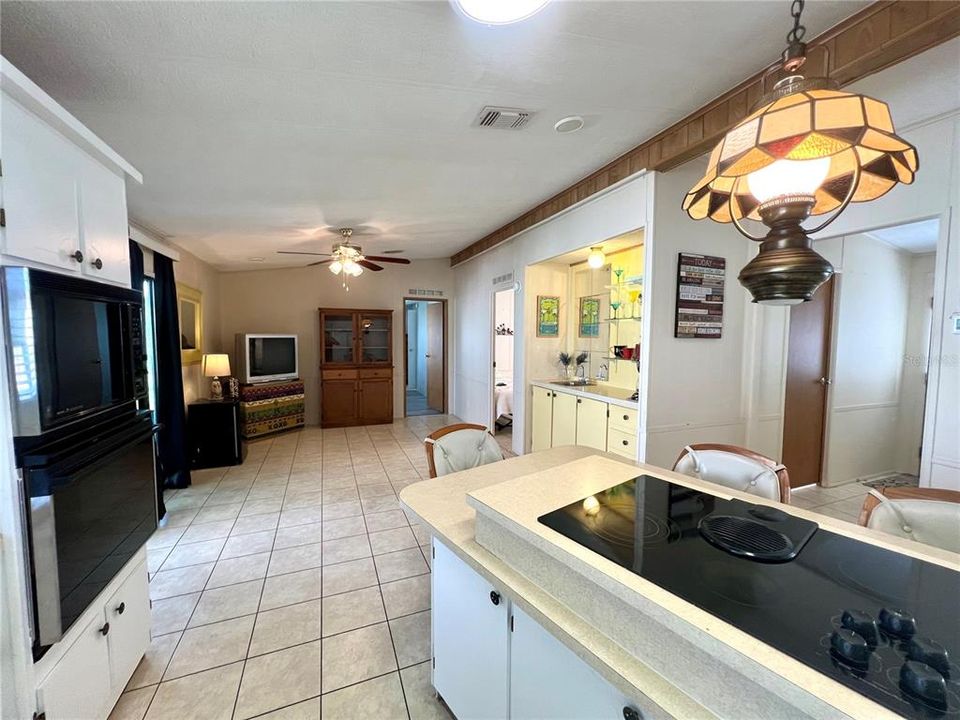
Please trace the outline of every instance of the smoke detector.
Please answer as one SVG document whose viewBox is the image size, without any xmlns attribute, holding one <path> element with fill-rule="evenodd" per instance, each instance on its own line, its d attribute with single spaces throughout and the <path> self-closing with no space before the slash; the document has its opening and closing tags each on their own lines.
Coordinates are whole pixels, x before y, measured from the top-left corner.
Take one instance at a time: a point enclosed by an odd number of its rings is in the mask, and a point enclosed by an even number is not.
<svg viewBox="0 0 960 720">
<path fill-rule="evenodd" d="M 515 108 L 485 106 L 480 112 L 474 122 L 474 126 L 498 129 L 518 130 L 525 126 L 535 114 L 531 111 Z"/>
</svg>

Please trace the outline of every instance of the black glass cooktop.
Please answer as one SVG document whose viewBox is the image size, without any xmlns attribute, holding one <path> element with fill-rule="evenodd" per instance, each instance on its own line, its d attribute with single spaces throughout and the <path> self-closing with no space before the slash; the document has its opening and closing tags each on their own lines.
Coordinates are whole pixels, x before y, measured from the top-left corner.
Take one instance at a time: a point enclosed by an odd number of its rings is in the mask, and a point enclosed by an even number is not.
<svg viewBox="0 0 960 720">
<path fill-rule="evenodd" d="M 725 499 L 643 475 L 538 518 L 541 523 L 907 718 L 960 717 L 960 573 L 830 532 L 812 523 L 760 505 Z"/>
</svg>

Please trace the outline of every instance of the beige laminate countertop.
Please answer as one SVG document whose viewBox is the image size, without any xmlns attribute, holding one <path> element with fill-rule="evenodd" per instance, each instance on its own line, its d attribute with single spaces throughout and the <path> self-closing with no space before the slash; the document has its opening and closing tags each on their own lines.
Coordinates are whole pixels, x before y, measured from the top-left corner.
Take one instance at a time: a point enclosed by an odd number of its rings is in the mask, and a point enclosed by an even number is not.
<svg viewBox="0 0 960 720">
<path fill-rule="evenodd" d="M 539 515 L 585 497 L 643 472 L 722 496 L 763 503 L 761 499 L 708 484 L 652 466 L 634 464 L 612 455 L 578 447 L 563 447 L 519 457 L 408 486 L 401 491 L 400 501 L 420 518 L 440 540 L 491 583 L 504 589 L 521 607 L 625 694 L 638 689 L 671 716 L 683 718 L 717 717 L 677 682 L 672 682 L 602 632 L 532 580 L 476 541 L 477 509 L 522 536 L 575 567 L 605 590 L 627 596 L 633 593 L 645 603 L 653 603 L 689 624 L 688 631 L 741 655 L 745 664 L 759 663 L 797 687 L 797 694 L 808 693 L 835 708 L 838 716 L 873 719 L 895 717 L 890 711 L 797 661 L 541 525 L 535 520 Z M 790 505 L 788 512 L 813 520 L 826 529 L 960 571 L 957 555 L 884 535 Z"/>
<path fill-rule="evenodd" d="M 630 399 L 634 391 L 614 386 L 604 384 L 575 386 L 565 385 L 557 381 L 545 380 L 531 381 L 531 385 L 570 394 L 579 397 L 598 400 L 615 405 L 632 409 L 638 409 L 638 401 Z"/>
</svg>

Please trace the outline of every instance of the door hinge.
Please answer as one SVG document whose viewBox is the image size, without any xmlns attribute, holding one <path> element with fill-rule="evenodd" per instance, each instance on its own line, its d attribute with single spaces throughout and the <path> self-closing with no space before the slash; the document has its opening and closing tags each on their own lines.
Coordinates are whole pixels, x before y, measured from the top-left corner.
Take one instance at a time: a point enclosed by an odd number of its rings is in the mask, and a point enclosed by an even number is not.
<svg viewBox="0 0 960 720">
<path fill-rule="evenodd" d="M 918 446 L 918 457 L 921 458 L 922 458 L 922 453 L 923 449 L 921 445 L 919 448 Z"/>
<path fill-rule="evenodd" d="M 0 227 L 5 227 L 5 210 L 2 208 L 0 208 Z"/>
<path fill-rule="evenodd" d="M 435 547 L 432 547 L 431 550 L 432 558 L 435 558 Z"/>
<path fill-rule="evenodd" d="M 46 719 L 45 712 L 34 712 L 33 715 L 33 720 L 44 720 Z"/>
<path fill-rule="evenodd" d="M 432 659 L 432 665 L 435 670 L 436 667 L 436 659 L 434 656 Z"/>
<path fill-rule="evenodd" d="M 510 632 L 514 632 L 514 617 L 512 614 L 510 617 L 509 628 L 510 626 Z"/>
</svg>

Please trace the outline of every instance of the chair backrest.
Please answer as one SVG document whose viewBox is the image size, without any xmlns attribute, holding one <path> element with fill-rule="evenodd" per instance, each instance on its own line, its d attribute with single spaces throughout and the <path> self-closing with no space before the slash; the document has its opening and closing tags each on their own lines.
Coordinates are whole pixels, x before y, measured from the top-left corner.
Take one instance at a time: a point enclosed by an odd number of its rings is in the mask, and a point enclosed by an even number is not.
<svg viewBox="0 0 960 720">
<path fill-rule="evenodd" d="M 732 445 L 713 443 L 700 443 L 686 446 L 677 458 L 673 469 L 683 474 L 751 494 L 789 504 L 790 498 L 789 476 L 786 468 L 772 459 L 751 450 Z"/>
<path fill-rule="evenodd" d="M 909 487 L 892 487 L 879 490 L 871 490 L 866 497 L 860 516 L 860 524 L 866 527 L 954 552 L 960 553 L 960 491 Z"/>
<path fill-rule="evenodd" d="M 433 478 L 468 469 L 503 459 L 503 453 L 495 439 L 483 425 L 460 423 L 439 429 L 426 437 L 424 441 L 430 475 Z"/>
</svg>

